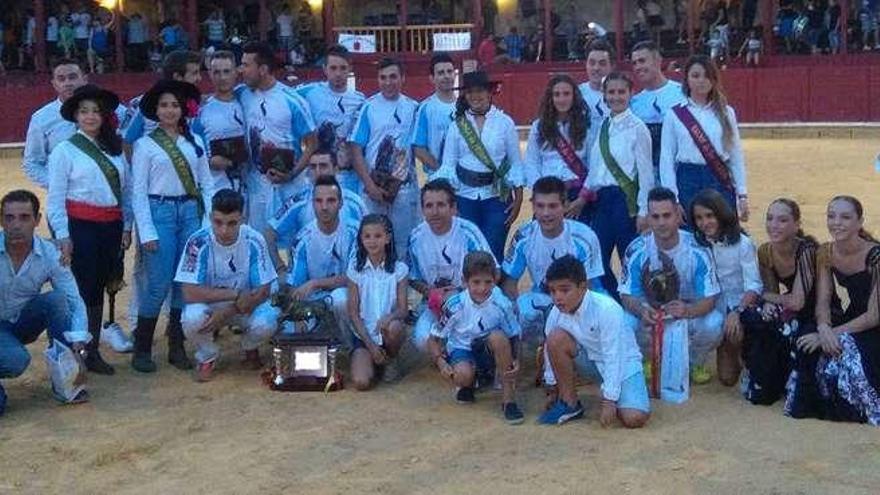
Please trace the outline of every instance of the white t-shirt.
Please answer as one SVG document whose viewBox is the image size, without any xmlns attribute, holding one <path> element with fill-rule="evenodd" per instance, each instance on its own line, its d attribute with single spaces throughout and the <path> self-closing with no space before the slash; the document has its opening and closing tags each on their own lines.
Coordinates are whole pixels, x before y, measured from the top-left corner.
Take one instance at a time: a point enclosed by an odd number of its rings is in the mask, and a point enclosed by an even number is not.
<svg viewBox="0 0 880 495">
<path fill-rule="evenodd" d="M 364 150 L 364 154 L 369 172 L 378 167 L 377 160 L 380 156 L 380 150 L 384 151 L 381 157 L 388 157 L 388 162 L 382 162 L 389 170 L 406 183 L 416 179 L 411 150 L 409 144 L 417 103 L 401 93 L 396 100 L 388 100 L 380 93 L 370 97 L 362 107 L 349 140 L 361 146 Z"/>
<path fill-rule="evenodd" d="M 292 37 L 293 33 L 292 26 L 293 18 L 288 14 L 282 14 L 276 17 L 276 23 L 278 27 L 278 32 L 277 36 L 282 37 Z"/>
<path fill-rule="evenodd" d="M 348 267 L 356 244 L 358 232 L 358 225 L 350 222 L 340 221 L 335 231 L 329 234 L 322 232 L 316 221 L 312 221 L 301 230 L 294 241 L 292 259 L 292 267 L 289 277 L 290 284 L 296 287 L 300 286 L 308 281 L 338 276 L 344 274 Z"/>
<path fill-rule="evenodd" d="M 425 221 L 418 225 L 412 232 L 409 239 L 409 259 L 412 266 L 410 273 L 410 280 L 421 281 L 431 286 L 437 286 L 438 280 L 445 279 L 454 287 L 462 287 L 462 272 L 464 259 L 469 252 L 479 251 L 492 252 L 485 237 L 476 225 L 456 215 L 453 219 L 450 231 L 442 235 L 437 235 L 432 232 L 430 227 Z"/>
<path fill-rule="evenodd" d="M 211 155 L 211 141 L 236 137 L 243 137 L 245 133 L 244 113 L 243 109 L 236 99 L 229 101 L 223 101 L 211 95 L 200 108 L 197 119 L 193 123 L 193 132 L 201 135 L 206 145 L 205 150 L 210 165 Z M 233 188 L 237 185 L 231 184 L 227 174 L 223 171 L 211 170 L 211 174 L 214 179 L 214 190 L 225 188 Z"/>
<path fill-rule="evenodd" d="M 348 278 L 357 286 L 360 304 L 359 313 L 370 338 L 379 346 L 384 342 L 381 332 L 377 328 L 378 321 L 396 309 L 397 289 L 398 283 L 407 277 L 408 270 L 407 265 L 400 261 L 396 262 L 393 273 L 386 272 L 384 262 L 375 268 L 367 257 L 364 267 L 361 271 L 356 270 L 356 257 L 352 255 L 352 259 L 347 271 Z"/>
<path fill-rule="evenodd" d="M 467 290 L 458 293 L 452 296 L 444 303 L 440 321 L 431 328 L 431 335 L 443 339 L 447 339 L 447 351 L 460 350 L 471 350 L 473 341 L 488 336 L 492 331 L 501 330 L 510 338 L 520 336 L 521 329 L 514 311 L 512 302 L 503 294 L 499 288 L 495 287 L 486 300 L 480 303 L 474 301 Z"/>
<path fill-rule="evenodd" d="M 59 38 L 59 23 L 57 17 L 53 16 L 49 16 L 47 20 L 46 33 L 46 42 L 57 42 Z"/>
<path fill-rule="evenodd" d="M 277 277 L 273 264 L 269 256 L 265 241 L 260 233 L 246 225 L 241 225 L 238 238 L 231 246 L 224 246 L 217 242 L 211 227 L 202 228 L 194 233 L 187 241 L 176 272 L 175 282 L 207 286 L 213 288 L 226 288 L 240 290 L 254 289 L 272 283 Z"/>
<path fill-rule="evenodd" d="M 70 14 L 70 20 L 74 28 L 74 35 L 75 39 L 88 39 L 91 20 L 90 13 L 82 12 Z"/>
</svg>

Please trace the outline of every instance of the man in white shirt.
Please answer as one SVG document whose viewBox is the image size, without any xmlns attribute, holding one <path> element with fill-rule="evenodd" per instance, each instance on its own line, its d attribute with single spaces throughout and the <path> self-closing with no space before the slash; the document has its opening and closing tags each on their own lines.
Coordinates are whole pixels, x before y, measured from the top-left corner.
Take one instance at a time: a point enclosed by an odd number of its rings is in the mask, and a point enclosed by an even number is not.
<svg viewBox="0 0 880 495">
<path fill-rule="evenodd" d="M 297 87 L 296 91 L 307 103 L 315 122 L 320 124 L 318 132 L 319 136 L 331 131 L 337 136 L 332 148 L 339 171 L 337 177 L 341 186 L 347 190 L 360 194 L 362 189 L 360 181 L 352 166 L 351 155 L 347 141 L 363 104 L 366 100 L 365 96 L 357 90 L 348 88 L 348 77 L 351 70 L 351 56 L 347 49 L 340 45 L 332 45 L 327 50 L 324 61 L 323 70 L 326 81 L 311 83 Z"/>
<path fill-rule="evenodd" d="M 440 167 L 443 153 L 443 146 L 447 130 L 454 118 L 456 100 L 455 89 L 455 66 L 452 58 L 448 53 L 442 52 L 434 55 L 431 59 L 429 67 L 431 80 L 434 85 L 435 92 L 419 104 L 411 145 L 416 156 L 421 162 L 429 181 Z"/>
<path fill-rule="evenodd" d="M 60 263 L 60 253 L 53 243 L 34 235 L 40 216 L 38 198 L 30 191 L 18 190 L 6 194 L 0 201 L 0 225 L 4 229 L 0 234 L 0 287 L 4 288 L 4 297 L 0 299 L 0 379 L 19 377 L 27 368 L 31 359 L 25 345 L 35 342 L 46 328 L 51 342 L 56 340 L 81 355 L 92 337 L 87 330 L 85 306 L 70 268 Z M 0 384 L 0 417 L 5 412 L 6 393 Z M 85 402 L 89 397 L 84 390 L 70 402 Z M 46 283 L 50 283 L 53 290 L 46 292 L 41 290 Z"/>
<path fill-rule="evenodd" d="M 189 238 L 178 266 L 174 282 L 181 283 L 185 304 L 182 318 L 183 332 L 196 349 L 195 356 L 198 364 L 196 377 L 198 381 L 210 381 L 219 355 L 219 348 L 214 342 L 214 332 L 232 321 L 239 321 L 245 326 L 241 344 L 245 355 L 243 365 L 250 370 L 259 370 L 262 366 L 257 348 L 276 333 L 279 310 L 268 302 L 271 285 L 277 278 L 263 238 L 260 233 L 242 223 L 244 199 L 240 193 L 227 189 L 216 192 L 212 200 L 211 226 L 199 230 Z"/>
<path fill-rule="evenodd" d="M 356 248 L 359 224 L 342 219 L 340 213 L 343 203 L 342 194 L 343 190 L 333 176 L 322 176 L 316 181 L 311 201 L 316 218 L 304 226 L 294 241 L 291 258 L 291 269 L 288 275 L 276 252 L 272 253 L 282 283 L 290 284 L 294 300 L 322 300 L 328 303 L 335 315 L 339 326 L 337 336 L 343 344 L 350 347 L 352 334 L 348 328 L 346 274 L 349 262 Z"/>
<path fill-rule="evenodd" d="M 475 224 L 458 216 L 454 190 L 449 182 L 443 179 L 434 179 L 423 186 L 421 193 L 421 205 L 425 220 L 414 229 L 410 235 L 408 244 L 410 271 L 410 287 L 422 295 L 424 303 L 419 309 L 420 313 L 413 329 L 413 340 L 418 350 L 425 351 L 431 329 L 436 323 L 443 302 L 464 287 L 462 276 L 464 259 L 469 253 L 479 251 L 491 252 L 487 240 Z"/>
<path fill-rule="evenodd" d="M 128 20 L 127 31 L 127 58 L 126 63 L 128 67 L 140 71 L 145 70 L 147 62 L 148 50 L 147 41 L 148 39 L 147 26 L 140 13 L 136 13 Z"/>
<path fill-rule="evenodd" d="M 70 21 L 73 25 L 75 46 L 77 53 L 81 55 L 86 53 L 88 49 L 88 42 L 92 17 L 86 10 L 85 5 L 81 5 L 78 11 L 70 14 Z"/>
<path fill-rule="evenodd" d="M 409 144 L 417 103 L 400 92 L 405 81 L 401 62 L 392 58 L 383 58 L 378 65 L 378 76 L 380 92 L 368 99 L 362 107 L 357 121 L 349 139 L 354 168 L 360 178 L 367 196 L 366 204 L 371 213 L 385 214 L 389 217 L 394 228 L 394 240 L 398 254 L 406 253 L 407 239 L 419 220 L 419 192 L 412 154 Z M 389 178 L 388 183 L 381 186 L 374 181 L 377 172 Z M 399 182 L 399 189 L 395 196 L 391 182 Z"/>
<path fill-rule="evenodd" d="M 57 53 L 57 49 L 59 38 L 59 23 L 58 19 L 55 15 L 51 15 L 47 18 L 46 25 L 46 47 L 47 53 L 50 57 L 54 57 Z"/>
<path fill-rule="evenodd" d="M 57 98 L 40 108 L 32 115 L 28 128 L 22 164 L 23 171 L 31 181 L 45 190 L 48 186 L 48 156 L 57 144 L 71 137 L 76 132 L 76 125 L 62 118 L 60 111 L 61 106 L 65 100 L 71 96 L 76 89 L 86 84 L 87 79 L 78 63 L 68 59 L 62 59 L 55 62 L 53 66 L 51 83 L 57 94 Z"/>
<path fill-rule="evenodd" d="M 554 261 L 547 270 L 546 281 L 553 299 L 554 306 L 548 317 L 545 329 L 546 338 L 544 368 L 544 383 L 548 388 L 549 408 L 537 419 L 540 424 L 559 424 L 583 417 L 584 409 L 576 394 L 575 371 L 600 381 L 601 400 L 599 408 L 599 422 L 604 427 L 610 426 L 617 417 L 626 428 L 641 428 L 650 417 L 650 403 L 641 364 L 641 355 L 633 334 L 623 326 L 625 312 L 612 298 L 588 289 L 587 278 L 582 263 L 569 254 Z"/>
<path fill-rule="evenodd" d="M 534 182 L 532 202 L 535 219 L 520 227 L 515 234 L 507 255 L 502 265 L 502 288 L 509 298 L 516 301 L 521 325 L 525 332 L 539 330 L 544 325 L 544 318 L 552 303 L 544 280 L 547 269 L 553 261 L 565 255 L 571 254 L 582 263 L 589 279 L 591 290 L 602 291 L 601 277 L 604 273 L 599 242 L 594 232 L 583 223 L 565 218 L 566 188 L 561 179 L 549 175 Z M 518 282 L 527 269 L 532 282 L 531 290 L 519 296 Z"/>
<path fill-rule="evenodd" d="M 214 94 L 208 97 L 200 107 L 198 117 L 193 123 L 193 131 L 202 136 L 206 146 L 205 150 L 214 180 L 214 190 L 229 188 L 243 193 L 243 175 L 248 166 L 246 153 L 244 111 L 233 91 L 238 81 L 238 75 L 234 55 L 231 51 L 222 50 L 214 52 L 209 64 L 209 75 L 215 90 Z"/>
<path fill-rule="evenodd" d="M 712 377 L 704 365 L 708 353 L 721 343 L 724 316 L 714 308 L 720 289 L 711 255 L 706 249 L 698 245 L 690 233 L 680 230 L 681 216 L 675 196 L 669 189 L 657 187 L 650 192 L 648 198 L 648 224 L 651 232 L 634 240 L 627 250 L 619 289 L 623 304 L 628 312 L 624 324 L 634 332 L 645 356 L 651 356 L 652 333 L 661 318 L 665 328 L 662 346 L 667 347 L 676 337 L 673 327 L 682 326 L 682 337 L 687 339 L 687 352 L 675 356 L 673 350 L 663 350 L 662 367 L 677 368 L 684 362 L 689 363 L 691 379 L 696 384 L 706 383 Z M 649 279 L 655 278 L 652 273 L 673 271 L 677 274 L 678 289 L 670 301 L 663 301 L 663 295 L 651 293 Z M 673 394 L 667 399 L 678 403 L 687 399 L 687 379 L 684 375 L 679 394 Z"/>
<path fill-rule="evenodd" d="M 589 109 L 590 121 L 590 126 L 587 137 L 587 150 L 592 150 L 593 145 L 598 137 L 602 121 L 610 114 L 610 109 L 605 101 L 602 86 L 603 79 L 614 70 L 614 56 L 613 49 L 609 43 L 603 39 L 595 39 L 587 47 L 586 60 L 585 64 L 588 80 L 578 86 Z"/>
<path fill-rule="evenodd" d="M 644 88 L 632 97 L 630 104 L 631 109 L 648 127 L 652 137 L 652 155 L 655 172 L 655 183 L 659 183 L 659 166 L 663 118 L 674 106 L 686 101 L 681 84 L 667 79 L 662 72 L 662 57 L 656 44 L 651 41 L 643 41 L 636 44 L 632 52 L 633 71 L 639 86 Z"/>
<path fill-rule="evenodd" d="M 293 18 L 290 13 L 290 5 L 284 4 L 281 9 L 279 14 L 275 19 L 277 29 L 276 33 L 278 41 L 278 48 L 286 53 L 293 48 Z"/>
<path fill-rule="evenodd" d="M 275 211 L 289 198 L 297 194 L 308 185 L 302 171 L 306 168 L 310 154 L 315 147 L 315 136 L 316 126 L 306 103 L 293 89 L 277 81 L 273 74 L 276 64 L 274 51 L 267 43 L 253 42 L 244 46 L 240 69 L 243 81 L 247 87 L 237 91 L 245 111 L 251 160 L 254 165 L 249 186 L 250 207 L 249 225 L 262 233 L 266 229 L 268 216 Z"/>
</svg>

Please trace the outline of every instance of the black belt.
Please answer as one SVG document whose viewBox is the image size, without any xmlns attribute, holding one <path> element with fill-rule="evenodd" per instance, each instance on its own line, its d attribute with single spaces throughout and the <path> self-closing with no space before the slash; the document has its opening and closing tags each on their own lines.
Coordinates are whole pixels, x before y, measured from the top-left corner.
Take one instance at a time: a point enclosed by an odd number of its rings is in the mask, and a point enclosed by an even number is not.
<svg viewBox="0 0 880 495">
<path fill-rule="evenodd" d="M 495 174 L 491 172 L 477 172 L 464 168 L 460 165 L 456 165 L 456 175 L 460 182 L 470 187 L 483 187 L 492 185 L 495 181 Z"/>
<path fill-rule="evenodd" d="M 196 198 L 192 196 L 188 195 L 179 195 L 175 196 L 167 195 L 161 195 L 149 194 L 148 199 L 166 202 L 185 202 L 191 200 L 196 200 Z"/>
</svg>

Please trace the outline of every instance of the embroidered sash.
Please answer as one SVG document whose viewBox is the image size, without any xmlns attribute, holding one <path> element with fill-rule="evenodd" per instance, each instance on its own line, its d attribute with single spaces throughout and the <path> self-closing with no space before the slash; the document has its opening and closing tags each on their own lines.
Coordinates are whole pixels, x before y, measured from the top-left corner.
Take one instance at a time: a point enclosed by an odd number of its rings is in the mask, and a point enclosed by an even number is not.
<svg viewBox="0 0 880 495">
<path fill-rule="evenodd" d="M 506 176 L 511 167 L 509 158 L 505 157 L 500 167 L 496 165 L 489 155 L 472 124 L 468 120 L 464 115 L 455 119 L 458 129 L 469 149 L 480 162 L 489 169 L 494 177 L 493 185 L 493 192 L 497 193 L 499 197 L 502 201 L 508 201 L 510 194 L 510 187 L 507 182 Z"/>
<path fill-rule="evenodd" d="M 672 110 L 688 131 L 693 140 L 706 162 L 711 172 L 722 186 L 735 194 L 735 190 L 730 172 L 728 167 L 720 157 L 706 134 L 691 112 L 689 111 L 685 105 L 676 105 Z"/>
<path fill-rule="evenodd" d="M 582 186 L 586 179 L 589 170 L 577 154 L 576 151 L 568 140 L 560 134 L 556 138 L 555 146 L 561 157 L 570 171 L 576 175 L 581 186 Z"/>
<path fill-rule="evenodd" d="M 205 212 L 205 206 L 202 199 L 199 188 L 196 183 L 191 169 L 185 156 L 173 140 L 168 135 L 165 131 L 158 127 L 148 134 L 164 152 L 169 156 L 187 195 L 196 200 L 198 204 L 200 218 Z"/>
<path fill-rule="evenodd" d="M 621 189 L 625 196 L 628 212 L 631 218 L 638 214 L 637 196 L 639 187 L 637 170 L 635 179 L 631 179 L 620 167 L 610 150 L 610 129 L 611 117 L 605 119 L 600 130 L 599 141 L 600 150 L 604 161 L 609 170 Z"/>
<path fill-rule="evenodd" d="M 117 201 L 117 206 L 122 207 L 122 191 L 120 175 L 118 170 L 110 160 L 93 142 L 83 135 L 79 133 L 75 133 L 69 140 L 75 146 L 89 157 L 94 160 L 105 177 Z"/>
</svg>

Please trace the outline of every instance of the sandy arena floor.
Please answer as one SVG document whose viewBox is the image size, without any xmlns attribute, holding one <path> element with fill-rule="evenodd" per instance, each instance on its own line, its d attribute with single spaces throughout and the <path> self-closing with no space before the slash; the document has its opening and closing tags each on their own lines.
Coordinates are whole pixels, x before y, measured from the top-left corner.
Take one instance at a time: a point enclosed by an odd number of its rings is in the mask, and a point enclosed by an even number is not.
<svg viewBox="0 0 880 495">
<path fill-rule="evenodd" d="M 237 336 L 221 335 L 225 355 L 215 382 L 200 384 L 165 363 L 165 346 L 158 345 L 159 373 L 151 376 L 138 375 L 128 365 L 129 357 L 105 352 L 117 369 L 116 377 L 90 377 L 91 404 L 60 408 L 51 398 L 40 343 L 32 346 L 33 364 L 22 378 L 3 381 L 9 395 L 8 413 L 0 420 L 0 493 L 159 493 L 301 494 L 324 493 L 459 493 L 780 494 L 877 494 L 880 488 L 880 431 L 871 427 L 784 418 L 779 404 L 769 407 L 749 406 L 737 392 L 715 383 L 695 388 L 691 402 L 678 407 L 653 401 L 654 415 L 644 430 L 602 429 L 594 419 L 596 401 L 590 401 L 589 419 L 562 427 L 538 427 L 533 421 L 543 402 L 542 393 L 528 385 L 529 369 L 521 381 L 521 404 L 528 416 L 525 426 L 507 427 L 500 418 L 500 397 L 484 392 L 473 407 L 455 405 L 451 388 L 428 367 L 416 367 L 398 383 L 363 394 L 348 390 L 330 395 L 273 393 L 261 385 L 255 373 L 242 371 L 237 364 Z M 825 240 L 824 207 L 832 194 L 847 193 L 863 199 L 869 228 L 880 231 L 880 179 L 873 167 L 880 139 L 872 140 L 747 140 L 746 145 L 753 212 L 749 227 L 759 242 L 764 240 L 762 215 L 769 200 L 784 194 L 802 204 L 805 229 Z M 5 178 L 0 193 L 28 185 L 15 159 L 0 161 Z M 595 399 L 596 387 L 584 387 L 581 394 Z M 125 313 L 127 290 L 119 307 Z"/>
</svg>

